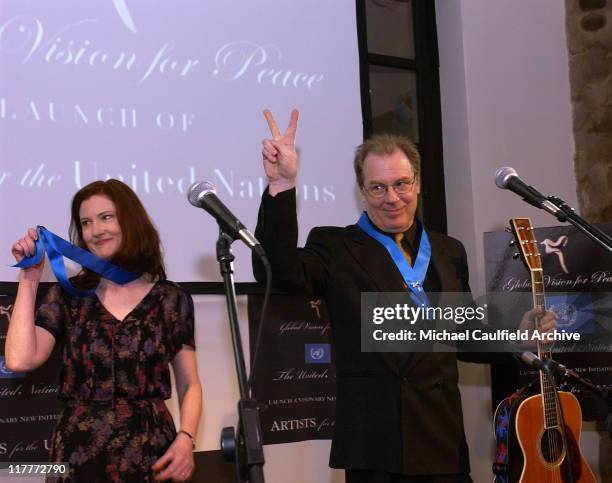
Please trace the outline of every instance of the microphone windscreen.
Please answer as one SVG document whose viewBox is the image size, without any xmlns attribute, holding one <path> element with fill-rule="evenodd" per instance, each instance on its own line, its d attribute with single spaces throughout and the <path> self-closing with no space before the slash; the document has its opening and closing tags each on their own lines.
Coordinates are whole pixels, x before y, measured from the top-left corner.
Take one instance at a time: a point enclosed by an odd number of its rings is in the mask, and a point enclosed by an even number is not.
<svg viewBox="0 0 612 483">
<path fill-rule="evenodd" d="M 495 176 L 495 183 L 499 188 L 503 189 L 507 189 L 508 180 L 514 176 L 518 176 L 516 170 L 511 167 L 501 167 L 496 171 Z"/>
<path fill-rule="evenodd" d="M 187 196 L 188 200 L 192 205 L 197 207 L 201 207 L 201 201 L 202 197 L 209 193 L 217 194 L 216 193 L 214 186 L 210 183 L 206 181 L 197 181 L 192 184 L 189 188 Z"/>
</svg>

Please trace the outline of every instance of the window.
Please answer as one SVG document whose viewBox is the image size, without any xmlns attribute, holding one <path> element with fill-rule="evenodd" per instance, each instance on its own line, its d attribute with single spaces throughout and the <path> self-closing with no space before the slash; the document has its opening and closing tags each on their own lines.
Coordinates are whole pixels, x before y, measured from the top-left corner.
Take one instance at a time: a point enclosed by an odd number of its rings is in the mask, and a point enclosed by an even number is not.
<svg viewBox="0 0 612 483">
<path fill-rule="evenodd" d="M 417 144 L 422 157 L 421 180 L 421 196 L 419 214 L 427 227 L 445 233 L 447 229 L 446 219 L 439 82 L 439 73 L 434 2 L 411 0 L 356 0 L 361 70 L 362 111 L 364 126 L 364 139 L 375 133 L 387 132 L 405 135 Z"/>
</svg>

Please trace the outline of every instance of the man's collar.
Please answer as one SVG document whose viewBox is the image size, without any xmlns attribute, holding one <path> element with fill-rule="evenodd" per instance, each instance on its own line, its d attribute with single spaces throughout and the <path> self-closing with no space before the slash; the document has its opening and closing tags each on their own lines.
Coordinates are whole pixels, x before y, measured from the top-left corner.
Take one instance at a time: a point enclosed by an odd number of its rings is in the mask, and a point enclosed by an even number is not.
<svg viewBox="0 0 612 483">
<path fill-rule="evenodd" d="M 411 226 L 407 230 L 403 232 L 405 238 L 411 246 L 416 242 L 418 243 L 422 229 L 423 225 L 421 221 L 415 218 Z M 368 215 L 371 223 L 375 230 L 391 238 L 394 238 L 395 233 L 391 233 L 381 230 L 372 220 Z"/>
</svg>

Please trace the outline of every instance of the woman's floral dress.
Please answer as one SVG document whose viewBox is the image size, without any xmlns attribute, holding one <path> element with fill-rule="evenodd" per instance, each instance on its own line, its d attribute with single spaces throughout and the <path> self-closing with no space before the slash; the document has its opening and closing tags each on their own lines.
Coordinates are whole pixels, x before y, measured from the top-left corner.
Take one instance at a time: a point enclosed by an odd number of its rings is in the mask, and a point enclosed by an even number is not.
<svg viewBox="0 0 612 483">
<path fill-rule="evenodd" d="M 157 282 L 137 306 L 121 322 L 114 318 L 95 295 L 84 297 L 72 296 L 61 289 L 59 285 L 53 285 L 45 296 L 36 313 L 36 324 L 50 332 L 63 347 L 63 362 L 60 380 L 59 396 L 65 403 L 52 436 L 51 461 L 70 463 L 70 481 L 93 483 L 98 481 L 125 482 L 142 482 L 153 481 L 152 465 L 169 447 L 176 435 L 173 420 L 163 401 L 171 397 L 169 364 L 183 347 L 195 349 L 193 303 L 191 297 L 175 283 L 164 280 Z"/>
</svg>

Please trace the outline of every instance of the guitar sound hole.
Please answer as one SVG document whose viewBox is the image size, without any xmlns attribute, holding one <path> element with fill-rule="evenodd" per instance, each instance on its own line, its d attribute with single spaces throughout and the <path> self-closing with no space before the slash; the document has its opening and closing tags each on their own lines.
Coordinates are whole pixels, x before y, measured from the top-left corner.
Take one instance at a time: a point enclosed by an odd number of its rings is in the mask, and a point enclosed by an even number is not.
<svg viewBox="0 0 612 483">
<path fill-rule="evenodd" d="M 541 443 L 541 452 L 545 461 L 551 464 L 559 461 L 563 453 L 563 440 L 560 431 L 556 428 L 551 428 L 545 430 L 542 436 Z"/>
</svg>

